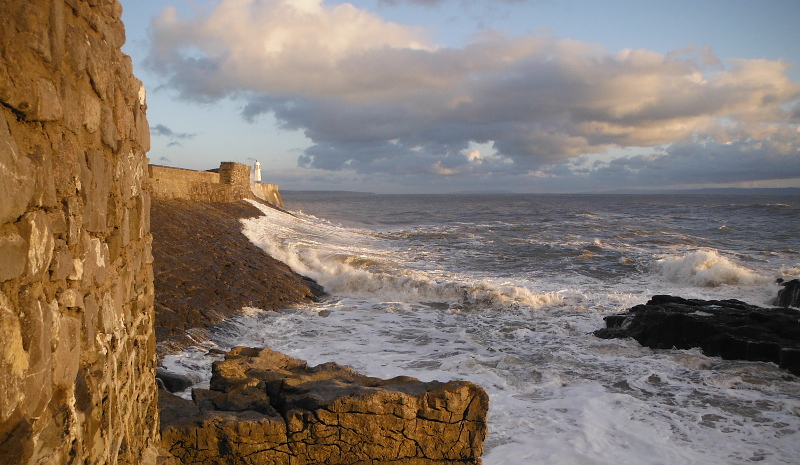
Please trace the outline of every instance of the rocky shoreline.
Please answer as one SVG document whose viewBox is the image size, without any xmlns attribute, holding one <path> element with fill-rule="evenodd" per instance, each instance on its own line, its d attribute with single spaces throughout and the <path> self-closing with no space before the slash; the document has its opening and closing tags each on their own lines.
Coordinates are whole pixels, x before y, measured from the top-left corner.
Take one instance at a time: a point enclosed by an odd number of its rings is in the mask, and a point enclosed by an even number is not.
<svg viewBox="0 0 800 465">
<path fill-rule="evenodd" d="M 191 402 L 170 393 L 191 387 L 192 381 L 159 369 L 159 405 L 164 463 L 172 465 L 183 463 L 329 463 L 479 464 L 487 431 L 488 396 L 481 387 L 467 382 L 422 382 L 414 378 L 400 377 L 389 380 L 366 377 L 333 362 L 310 368 L 305 363 L 269 349 L 235 348 L 213 365 L 211 389 L 193 389 Z M 262 212 L 246 201 L 219 203 L 161 199 L 152 201 L 151 220 L 155 298 L 155 330 L 159 358 L 208 337 L 213 326 L 251 306 L 269 311 L 293 305 L 311 304 L 324 294 L 324 290 L 310 279 L 300 276 L 250 242 L 242 233 L 240 219 L 260 216 Z"/>
<path fill-rule="evenodd" d="M 194 389 L 192 402 L 164 392 L 160 393 L 162 445 L 175 457 L 167 463 L 306 464 L 402 463 L 411 465 L 458 464 L 480 464 L 487 427 L 488 396 L 482 388 L 469 382 L 423 382 L 406 376 L 385 380 L 363 376 L 346 367 L 331 362 L 311 368 L 304 362 L 270 350 L 239 347 L 231 350 L 223 360 L 214 363 L 210 389 Z"/>
</svg>

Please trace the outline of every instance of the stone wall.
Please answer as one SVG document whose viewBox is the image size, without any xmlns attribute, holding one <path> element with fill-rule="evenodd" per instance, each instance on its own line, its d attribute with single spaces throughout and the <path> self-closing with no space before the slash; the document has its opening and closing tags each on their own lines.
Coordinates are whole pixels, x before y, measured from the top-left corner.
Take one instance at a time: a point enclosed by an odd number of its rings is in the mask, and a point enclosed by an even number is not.
<svg viewBox="0 0 800 465">
<path fill-rule="evenodd" d="M 277 185 L 272 184 L 255 183 L 251 184 L 251 192 L 257 197 L 273 205 L 280 207 L 284 207 L 284 203 L 283 201 Z"/>
<path fill-rule="evenodd" d="M 220 176 L 217 172 L 198 171 L 150 165 L 148 169 L 151 192 L 154 199 L 165 200 L 174 200 L 178 199 L 207 202 L 230 202 L 235 200 L 234 192 L 227 186 L 219 183 Z"/>
<path fill-rule="evenodd" d="M 233 202 L 256 197 L 278 207 L 284 207 L 277 185 L 256 183 L 250 183 L 250 166 L 233 162 L 222 162 L 218 172 L 204 171 L 198 171 L 154 165 L 150 165 L 148 169 L 149 181 L 153 198 L 160 200 L 187 200 L 199 202 Z"/>
<path fill-rule="evenodd" d="M 250 166 L 233 162 L 222 162 L 219 169 L 220 181 L 221 183 L 244 187 L 248 186 L 250 182 Z"/>
<path fill-rule="evenodd" d="M 155 165 L 148 165 L 148 176 L 156 180 L 164 182 L 210 183 L 220 184 L 220 173 L 211 171 L 199 171 Z"/>
<path fill-rule="evenodd" d="M 144 87 L 132 74 L 131 60 L 119 50 L 126 37 L 121 19 L 122 6 L 115 0 L 0 0 L 0 281 L 0 463 L 111 463 L 134 464 L 154 462 L 158 433 L 151 243 L 149 224 L 150 199 L 146 184 L 149 140 Z"/>
</svg>

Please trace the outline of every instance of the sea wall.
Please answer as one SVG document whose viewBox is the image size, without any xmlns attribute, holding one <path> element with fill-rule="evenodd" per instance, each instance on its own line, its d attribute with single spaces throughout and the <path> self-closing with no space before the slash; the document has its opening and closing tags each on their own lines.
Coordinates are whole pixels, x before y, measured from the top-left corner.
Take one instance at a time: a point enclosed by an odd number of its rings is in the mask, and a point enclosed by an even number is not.
<svg viewBox="0 0 800 465">
<path fill-rule="evenodd" d="M 0 463 L 153 463 L 158 432 L 151 242 L 146 152 L 150 145 L 144 87 L 132 74 L 131 60 L 119 50 L 126 39 L 118 0 L 0 0 L 0 251 Z"/>
<path fill-rule="evenodd" d="M 280 207 L 285 206 L 277 185 L 271 184 L 254 183 L 250 185 L 252 193 L 257 197 L 271 204 Z"/>
<path fill-rule="evenodd" d="M 246 199 L 258 198 L 278 207 L 284 207 L 277 185 L 256 183 L 250 182 L 250 166 L 233 162 L 222 162 L 217 172 L 207 171 L 198 171 L 154 165 L 148 167 L 149 181 L 153 198 L 160 200 L 186 200 L 198 202 L 234 202 Z"/>
</svg>

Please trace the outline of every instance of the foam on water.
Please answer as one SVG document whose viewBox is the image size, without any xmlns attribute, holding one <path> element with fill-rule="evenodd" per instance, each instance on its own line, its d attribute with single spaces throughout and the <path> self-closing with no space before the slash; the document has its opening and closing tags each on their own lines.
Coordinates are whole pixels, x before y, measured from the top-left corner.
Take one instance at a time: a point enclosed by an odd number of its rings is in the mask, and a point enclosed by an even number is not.
<svg viewBox="0 0 800 465">
<path fill-rule="evenodd" d="M 503 307 L 517 305 L 540 307 L 560 302 L 561 298 L 556 293 L 542 293 L 506 280 L 471 279 L 465 276 L 453 281 L 453 274 L 413 268 L 399 251 L 391 252 L 387 247 L 382 249 L 379 235 L 332 225 L 315 217 L 296 212 L 292 217 L 265 207 L 260 207 L 267 217 L 243 220 L 244 234 L 253 242 L 275 258 L 289 265 L 294 271 L 314 279 L 331 294 L 368 297 L 383 301 L 422 302 L 434 302 L 460 306 Z"/>
<path fill-rule="evenodd" d="M 700 351 L 651 350 L 629 340 L 601 340 L 592 335 L 608 313 L 642 303 L 655 293 L 671 293 L 691 298 L 737 298 L 761 304 L 778 291 L 769 275 L 790 275 L 799 268 L 796 251 L 761 257 L 758 250 L 718 250 L 713 242 L 693 233 L 657 230 L 631 215 L 631 224 L 604 235 L 601 224 L 617 221 L 605 213 L 585 211 L 542 222 L 542 230 L 527 232 L 536 225 L 510 220 L 463 222 L 455 215 L 453 224 L 352 229 L 297 212 L 292 216 L 264 208 L 265 217 L 243 221 L 246 235 L 271 255 L 321 283 L 333 296 L 311 307 L 266 313 L 253 308 L 223 324 L 209 341 L 164 360 L 166 368 L 200 377 L 207 384 L 213 356 L 207 350 L 242 345 L 268 347 L 315 364 L 335 361 L 370 376 L 388 378 L 405 374 L 425 380 L 467 379 L 483 386 L 490 395 L 489 429 L 484 460 L 485 465 L 541 463 L 564 464 L 663 464 L 796 463 L 800 453 L 800 382 L 772 364 L 729 361 L 704 356 Z M 725 220 L 736 227 L 718 234 L 734 234 L 743 227 L 727 214 Z M 514 260 L 503 270 L 504 259 Z"/>
<path fill-rule="evenodd" d="M 427 306 L 345 299 L 308 309 L 279 312 L 256 312 L 229 321 L 204 348 L 168 358 L 165 363 L 172 371 L 209 369 L 213 356 L 204 355 L 209 346 L 227 349 L 235 345 L 265 346 L 317 364 L 335 360 L 365 374 L 387 378 L 406 374 L 425 380 L 467 379 L 485 387 L 491 398 L 486 464 L 561 463 L 727 464 L 767 458 L 766 463 L 793 463 L 800 452 L 800 387 L 772 364 L 727 362 L 693 351 L 653 351 L 628 340 L 598 340 L 588 333 L 602 323 L 598 312 L 564 310 L 547 314 L 520 310 L 500 313 L 488 310 L 465 312 L 438 310 Z"/>
</svg>

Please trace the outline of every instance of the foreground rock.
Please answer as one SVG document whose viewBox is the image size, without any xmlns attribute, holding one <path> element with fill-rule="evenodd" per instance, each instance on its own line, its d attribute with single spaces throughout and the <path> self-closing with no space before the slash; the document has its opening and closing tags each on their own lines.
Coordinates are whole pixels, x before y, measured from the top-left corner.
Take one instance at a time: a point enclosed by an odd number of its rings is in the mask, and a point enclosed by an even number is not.
<svg viewBox="0 0 800 465">
<path fill-rule="evenodd" d="M 729 359 L 773 362 L 796 375 L 800 375 L 800 311 L 787 308 L 765 308 L 753 306 L 737 300 L 710 301 L 698 300 L 662 295 L 657 295 L 645 304 L 634 306 L 625 313 L 606 317 L 607 328 L 598 330 L 593 334 L 602 338 L 620 338 L 631 337 L 647 347 L 662 349 L 684 349 L 700 347 L 706 355 Z"/>
<path fill-rule="evenodd" d="M 229 352 L 224 361 L 215 362 L 209 390 L 196 389 L 193 393 L 194 403 L 161 391 L 162 443 L 177 458 L 175 463 L 282 464 L 357 464 L 479 464 L 487 431 L 488 396 L 480 387 L 468 382 L 422 382 L 414 378 L 402 377 L 385 380 L 360 375 L 346 367 L 331 363 L 310 367 L 304 362 L 270 350 L 239 347 Z"/>
</svg>

